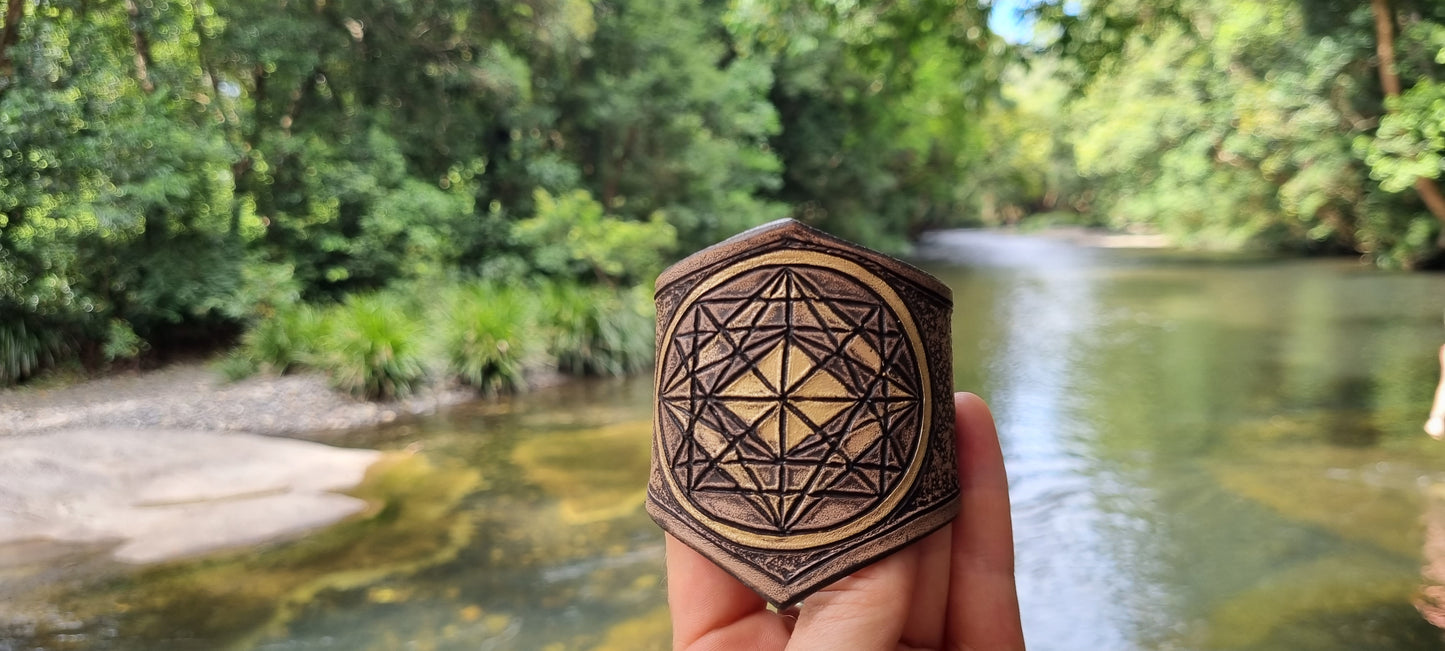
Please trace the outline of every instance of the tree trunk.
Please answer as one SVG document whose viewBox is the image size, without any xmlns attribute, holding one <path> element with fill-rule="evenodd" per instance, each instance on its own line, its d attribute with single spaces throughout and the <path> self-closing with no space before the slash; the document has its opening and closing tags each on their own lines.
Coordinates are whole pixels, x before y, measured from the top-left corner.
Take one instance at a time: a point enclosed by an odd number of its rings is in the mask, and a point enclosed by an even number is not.
<svg viewBox="0 0 1445 651">
<path fill-rule="evenodd" d="M 606 175 L 601 202 L 605 210 L 610 211 L 614 208 L 613 204 L 619 192 L 620 177 L 630 158 L 639 134 L 639 130 L 635 125 L 628 129 L 621 151 L 611 163 L 606 171 Z"/>
<path fill-rule="evenodd" d="M 150 66 L 151 57 L 149 41 L 139 22 L 140 13 L 138 7 L 133 0 L 125 0 L 124 5 L 129 17 L 129 23 L 135 52 L 134 59 L 137 79 L 145 93 L 150 93 L 154 91 L 154 83 L 150 80 L 148 71 Z"/>
<path fill-rule="evenodd" d="M 3 31 L 0 31 L 0 76 L 7 78 L 12 74 L 12 63 L 9 56 L 9 50 L 19 41 L 19 24 L 23 14 L 24 5 L 27 0 L 7 0 L 3 23 Z"/>
<path fill-rule="evenodd" d="M 211 92 L 210 99 L 210 105 L 214 107 L 220 122 L 224 125 L 228 136 L 234 141 L 240 139 L 234 132 L 234 126 L 240 123 L 239 117 L 226 110 L 220 88 L 220 79 L 213 67 L 207 53 L 210 46 L 201 23 L 202 10 L 197 1 L 192 0 L 191 6 L 192 20 L 192 30 L 197 42 L 196 53 L 197 64 L 201 70 L 205 81 Z"/>
<path fill-rule="evenodd" d="M 1395 64 L 1394 47 L 1394 24 L 1393 15 L 1387 0 L 1371 0 L 1377 42 L 1376 47 L 1378 62 L 1378 71 L 1383 90 L 1387 97 L 1395 97 L 1401 94 L 1401 86 Z"/>
<path fill-rule="evenodd" d="M 1395 65 L 1394 44 L 1394 23 L 1393 14 L 1387 0 L 1371 0 L 1377 43 L 1378 71 L 1382 87 L 1387 99 L 1398 97 L 1402 92 L 1400 79 Z M 1417 178 L 1414 185 L 1420 198 L 1432 215 L 1445 225 L 1445 197 L 1433 178 L 1423 176 Z M 1440 237 L 1437 241 L 1437 246 L 1445 249 L 1445 228 L 1442 228 Z"/>
<path fill-rule="evenodd" d="M 279 121 L 279 125 L 285 134 L 289 136 L 293 125 L 299 114 L 302 102 L 315 91 L 320 79 L 324 74 L 319 65 L 311 71 L 299 87 L 291 93 L 290 100 L 285 112 Z"/>
</svg>

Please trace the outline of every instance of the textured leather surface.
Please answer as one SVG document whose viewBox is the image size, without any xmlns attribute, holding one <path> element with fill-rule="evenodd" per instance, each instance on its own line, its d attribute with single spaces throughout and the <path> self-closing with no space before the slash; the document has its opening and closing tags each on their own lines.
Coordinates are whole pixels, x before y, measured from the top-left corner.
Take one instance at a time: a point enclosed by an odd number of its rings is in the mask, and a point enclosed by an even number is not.
<svg viewBox="0 0 1445 651">
<path fill-rule="evenodd" d="M 956 515 L 959 498 L 952 427 L 951 291 L 931 276 L 906 264 L 787 219 L 758 227 L 691 256 L 663 272 L 657 281 L 658 345 L 653 454 L 647 509 L 658 524 L 777 605 L 789 605 L 830 582 L 940 528 Z"/>
</svg>

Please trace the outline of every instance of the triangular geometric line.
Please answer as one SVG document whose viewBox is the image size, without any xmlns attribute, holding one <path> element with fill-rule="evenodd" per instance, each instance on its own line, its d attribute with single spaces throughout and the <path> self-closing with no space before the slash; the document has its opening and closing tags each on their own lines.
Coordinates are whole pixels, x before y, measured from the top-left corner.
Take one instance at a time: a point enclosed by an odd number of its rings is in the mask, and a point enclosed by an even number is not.
<svg viewBox="0 0 1445 651">
<path fill-rule="evenodd" d="M 738 460 L 742 461 L 741 455 L 737 452 L 737 448 L 750 433 L 756 433 L 755 427 L 728 438 L 726 446 L 720 452 L 705 451 L 709 457 L 708 464 L 714 466 L 729 453 L 734 454 Z M 750 476 L 754 486 L 762 486 L 762 481 L 745 462 L 743 468 Z M 687 434 L 690 439 L 693 433 L 690 429 Z"/>
<path fill-rule="evenodd" d="M 861 327 L 850 332 L 842 339 L 838 339 L 834 333 L 828 333 L 829 343 L 825 345 L 820 343 L 803 340 L 806 346 L 815 347 L 820 354 L 816 364 L 820 367 L 825 366 L 834 359 L 839 359 L 850 372 L 856 385 L 862 383 L 865 377 L 871 377 L 880 371 L 843 354 L 846 349 L 856 339 L 862 337 L 865 332 Z"/>
<path fill-rule="evenodd" d="M 879 491 L 877 485 L 870 485 L 867 481 L 867 476 L 856 471 L 848 473 L 840 473 L 834 481 L 826 484 L 814 493 L 834 493 L 840 496 L 865 497 L 879 498 Z"/>
<path fill-rule="evenodd" d="M 713 395 L 719 388 L 732 384 L 754 367 L 754 360 L 760 351 L 766 350 L 770 347 L 779 345 L 785 335 L 779 333 L 762 338 L 755 342 L 750 341 L 727 357 L 702 365 L 696 371 L 700 377 L 696 378 L 703 394 Z"/>
<path fill-rule="evenodd" d="M 812 509 L 806 504 L 802 509 L 791 512 L 785 512 L 783 516 L 784 526 L 789 527 L 798 521 Z M 818 477 L 822 470 L 822 466 L 815 465 L 811 470 L 808 478 L 805 482 L 803 490 L 805 494 L 815 489 Z M 856 402 L 852 404 L 844 431 L 854 426 L 857 421 L 857 414 L 865 408 L 863 403 Z M 824 458 L 828 458 L 835 455 L 841 443 L 841 436 L 826 436 L 828 445 Z M 814 501 L 810 507 L 815 507 L 820 502 Z"/>
</svg>

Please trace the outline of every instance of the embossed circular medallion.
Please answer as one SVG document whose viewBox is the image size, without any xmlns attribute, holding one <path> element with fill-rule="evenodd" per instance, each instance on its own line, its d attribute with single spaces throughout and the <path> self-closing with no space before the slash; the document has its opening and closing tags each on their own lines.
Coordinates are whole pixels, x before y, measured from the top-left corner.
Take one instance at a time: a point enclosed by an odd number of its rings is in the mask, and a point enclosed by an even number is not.
<svg viewBox="0 0 1445 651">
<path fill-rule="evenodd" d="M 735 542 L 771 549 L 801 549 L 824 545 L 859 533 L 886 516 L 905 496 L 916 479 L 930 432 L 927 361 L 909 311 L 889 285 L 854 262 L 819 251 L 783 251 L 755 256 L 726 267 L 689 292 L 673 314 L 659 350 L 657 419 L 661 430 L 663 475 L 680 505 L 705 527 Z"/>
</svg>

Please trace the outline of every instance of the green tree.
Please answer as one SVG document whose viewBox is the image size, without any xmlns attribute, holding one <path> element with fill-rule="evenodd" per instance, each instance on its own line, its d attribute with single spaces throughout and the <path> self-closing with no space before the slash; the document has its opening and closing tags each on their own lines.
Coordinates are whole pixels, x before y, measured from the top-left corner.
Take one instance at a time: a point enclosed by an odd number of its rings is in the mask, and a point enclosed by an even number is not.
<svg viewBox="0 0 1445 651">
<path fill-rule="evenodd" d="M 923 0 L 879 5 L 825 2 L 776 2 L 753 0 L 731 4 L 726 21 L 742 56 L 770 58 L 776 81 L 769 97 L 781 116 L 782 130 L 771 142 L 785 166 L 784 182 L 776 197 L 793 206 L 793 216 L 852 239 L 898 249 L 908 236 L 929 227 L 958 222 L 974 214 L 983 192 L 965 180 L 986 163 L 980 116 L 1010 50 L 987 30 L 987 9 L 978 5 Z"/>
<path fill-rule="evenodd" d="M 1432 237 L 1438 226 L 1419 202 L 1431 195 L 1401 193 L 1419 179 L 1432 160 L 1419 150 L 1428 137 L 1410 124 L 1428 123 L 1424 100 L 1387 114 L 1376 72 L 1380 65 L 1377 31 L 1371 7 L 1319 2 L 1266 3 L 1242 0 L 1184 0 L 1162 3 L 1133 0 L 1097 0 L 1070 14 L 1062 4 L 1047 5 L 1038 13 L 1061 31 L 1043 57 L 1061 57 L 1077 95 L 1070 103 L 1071 145 L 1080 170 L 1098 193 L 1092 208 L 1109 224 L 1155 226 L 1185 241 L 1207 246 L 1258 246 L 1314 251 L 1358 250 L 1386 265 L 1416 265 L 1438 254 Z M 1428 96 L 1434 74 L 1433 52 L 1422 46 L 1430 25 L 1440 24 L 1433 5 L 1402 7 L 1411 25 L 1401 61 L 1428 62 L 1428 70 L 1412 73 L 1418 98 Z M 1404 97 L 1389 104 L 1402 107 L 1409 103 Z"/>
<path fill-rule="evenodd" d="M 695 248 L 718 241 L 748 227 L 783 216 L 786 208 L 760 195 L 780 185 L 781 162 L 770 152 L 768 138 L 778 133 L 779 121 L 767 94 L 774 81 L 766 62 L 736 55 L 729 47 L 715 7 L 653 0 L 594 4 L 595 34 L 585 55 L 578 58 L 568 92 L 559 101 L 561 135 L 571 159 L 579 162 L 584 183 L 607 210 L 644 220 L 660 210 L 674 226 L 684 247 Z"/>
<path fill-rule="evenodd" d="M 1441 158 L 1445 150 L 1445 87 L 1438 79 L 1445 61 L 1445 26 L 1414 13 L 1409 16 L 1404 39 L 1395 39 L 1397 17 L 1387 0 L 1373 0 L 1371 4 L 1375 28 L 1378 70 L 1387 112 L 1373 137 L 1361 137 L 1355 142 L 1372 170 L 1372 175 L 1387 192 L 1399 193 L 1412 186 L 1436 221 L 1445 222 L 1445 198 L 1436 182 L 1445 166 Z M 1414 84 L 1402 93 L 1401 67 Z M 1397 63 L 1396 47 L 1402 41 L 1406 46 L 1406 57 Z M 1445 229 L 1435 224 L 1440 233 L 1436 247 L 1445 248 Z"/>
</svg>

